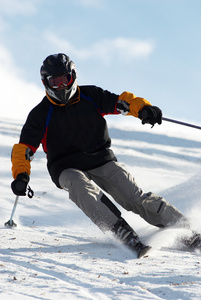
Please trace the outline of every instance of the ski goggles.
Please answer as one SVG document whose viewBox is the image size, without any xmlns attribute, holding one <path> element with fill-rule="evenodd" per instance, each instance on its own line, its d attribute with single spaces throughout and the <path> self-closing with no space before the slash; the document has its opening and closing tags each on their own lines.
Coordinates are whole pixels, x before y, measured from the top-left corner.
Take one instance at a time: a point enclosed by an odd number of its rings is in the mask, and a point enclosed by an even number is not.
<svg viewBox="0 0 201 300">
<path fill-rule="evenodd" d="M 73 81 L 73 78 L 71 73 L 64 73 L 66 74 L 55 76 L 48 76 L 47 79 L 48 82 L 50 87 L 53 88 L 59 88 L 62 84 L 65 87 L 69 86 Z"/>
</svg>

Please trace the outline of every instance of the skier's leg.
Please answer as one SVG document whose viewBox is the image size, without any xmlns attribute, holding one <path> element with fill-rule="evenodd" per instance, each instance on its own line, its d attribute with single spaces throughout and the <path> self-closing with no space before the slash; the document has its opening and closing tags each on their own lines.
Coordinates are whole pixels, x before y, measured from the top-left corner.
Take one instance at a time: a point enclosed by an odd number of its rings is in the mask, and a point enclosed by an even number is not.
<svg viewBox="0 0 201 300">
<path fill-rule="evenodd" d="M 121 212 L 119 210 L 98 187 L 91 183 L 90 179 L 86 172 L 84 172 L 74 169 L 67 169 L 62 172 L 60 176 L 59 180 L 61 187 L 69 192 L 69 197 L 103 232 L 109 230 L 117 237 L 120 241 L 131 249 L 136 251 L 139 257 L 143 256 L 151 248 L 142 244 L 137 234 L 121 216 Z"/>
<path fill-rule="evenodd" d="M 96 225 L 103 231 L 113 228 L 114 225 L 118 220 L 121 216 L 121 213 L 116 207 L 103 193 L 98 187 L 94 185 L 88 177 L 86 173 L 75 169 L 65 169 L 61 174 L 59 178 L 59 182 L 62 188 L 69 192 L 69 197 Z"/>
<path fill-rule="evenodd" d="M 155 226 L 161 227 L 165 227 L 174 225 L 181 222 L 186 222 L 185 218 L 179 210 L 165 200 L 164 198 L 152 193 L 145 193 L 139 188 L 134 179 L 132 175 L 124 168 L 119 164 L 115 162 L 110 162 L 102 166 L 93 170 L 88 171 L 91 177 L 98 185 L 112 196 L 114 200 L 127 210 L 138 214 L 149 223 Z"/>
</svg>

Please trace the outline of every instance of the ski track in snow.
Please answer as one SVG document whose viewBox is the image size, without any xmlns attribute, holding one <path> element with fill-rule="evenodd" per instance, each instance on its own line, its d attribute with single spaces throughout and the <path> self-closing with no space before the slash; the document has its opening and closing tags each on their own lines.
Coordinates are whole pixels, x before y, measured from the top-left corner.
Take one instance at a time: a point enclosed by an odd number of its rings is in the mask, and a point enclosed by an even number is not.
<svg viewBox="0 0 201 300">
<path fill-rule="evenodd" d="M 5 300 L 27 300 L 85 299 L 89 300 L 126 299 L 169 299 L 173 300 L 201 299 L 201 270 L 200 253 L 191 253 L 179 251 L 173 246 L 177 235 L 188 234 L 188 230 L 180 229 L 172 229 L 160 230 L 151 226 L 139 217 L 122 209 L 122 214 L 140 236 L 143 242 L 151 245 L 152 249 L 147 256 L 141 259 L 137 259 L 134 253 L 126 249 L 111 237 L 102 233 L 68 198 L 68 194 L 64 191 L 57 189 L 51 181 L 46 169 L 46 159 L 41 149 L 38 150 L 32 163 L 32 173 L 30 185 L 35 192 L 34 198 L 20 197 L 14 217 L 17 227 L 10 229 L 4 227 L 4 223 L 9 220 L 15 198 L 10 189 L 10 184 L 12 180 L 11 171 L 10 154 L 13 144 L 17 143 L 22 124 L 17 120 L 2 119 L 0 123 L 0 151 L 1 174 L 0 188 L 1 192 L 0 213 L 1 244 L 0 249 L 0 299 Z M 200 197 L 201 165 L 201 132 L 194 129 L 166 125 L 156 126 L 152 129 L 132 121 L 116 124 L 116 119 L 108 119 L 113 148 L 120 162 L 124 164 L 135 177 L 138 183 L 144 190 L 158 193 L 180 209 L 185 214 L 189 217 L 194 228 L 201 231 L 201 201 Z"/>
</svg>

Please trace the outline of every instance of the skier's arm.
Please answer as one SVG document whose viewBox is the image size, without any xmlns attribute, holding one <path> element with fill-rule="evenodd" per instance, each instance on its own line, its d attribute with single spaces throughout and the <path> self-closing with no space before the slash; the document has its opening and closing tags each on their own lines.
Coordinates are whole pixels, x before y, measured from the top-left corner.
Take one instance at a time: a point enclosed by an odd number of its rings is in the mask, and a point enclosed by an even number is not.
<svg viewBox="0 0 201 300">
<path fill-rule="evenodd" d="M 44 135 L 46 129 L 45 126 L 45 120 L 43 120 L 43 101 L 38 105 L 30 112 L 24 125 L 21 132 L 20 137 L 19 143 L 14 145 L 12 151 L 11 159 L 12 163 L 12 174 L 14 179 L 16 179 L 17 175 L 21 173 L 26 173 L 30 175 L 31 166 L 30 163 L 33 159 L 34 154 L 38 148 Z"/>
<path fill-rule="evenodd" d="M 142 120 L 142 124 L 148 123 L 152 125 L 156 123 L 161 124 L 162 122 L 162 112 L 158 107 L 154 106 L 152 106 L 150 102 L 147 100 L 141 97 L 137 97 L 133 94 L 128 92 L 123 92 L 119 97 L 117 103 L 117 111 L 118 111 L 122 114 L 127 115 L 131 115 Z"/>
<path fill-rule="evenodd" d="M 12 151 L 11 157 L 12 167 L 12 173 L 14 180 L 11 185 L 12 191 L 13 189 L 14 194 L 19 195 L 26 195 L 26 191 L 29 180 L 29 178 L 31 171 L 31 162 L 34 156 L 34 154 L 39 146 L 43 133 L 41 128 L 38 110 L 34 109 L 29 115 L 26 122 L 23 127 L 21 133 L 19 143 L 14 145 Z"/>
<path fill-rule="evenodd" d="M 14 180 L 11 184 L 11 186 L 13 193 L 19 196 L 24 196 L 26 195 L 27 185 L 28 185 L 31 166 L 30 163 L 33 158 L 33 152 L 27 145 L 20 143 L 14 145 L 12 151 L 11 159 L 12 163 L 12 173 Z"/>
</svg>

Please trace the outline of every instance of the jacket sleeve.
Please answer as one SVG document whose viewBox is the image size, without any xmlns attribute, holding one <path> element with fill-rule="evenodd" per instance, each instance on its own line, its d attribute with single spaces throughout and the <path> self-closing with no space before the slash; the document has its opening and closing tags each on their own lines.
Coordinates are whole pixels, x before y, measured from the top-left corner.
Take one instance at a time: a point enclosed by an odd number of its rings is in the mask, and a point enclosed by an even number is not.
<svg viewBox="0 0 201 300">
<path fill-rule="evenodd" d="M 27 145 L 20 143 L 13 145 L 13 147 L 11 156 L 12 166 L 12 175 L 15 180 L 18 174 L 26 172 L 29 176 L 30 174 L 31 167 L 30 162 L 33 158 L 33 152 Z"/>
<path fill-rule="evenodd" d="M 131 115 L 138 118 L 138 114 L 141 109 L 148 105 L 151 105 L 151 103 L 147 100 L 143 98 L 139 97 L 137 97 L 133 94 L 129 92 L 123 92 L 119 97 L 117 103 L 117 111 L 118 111 L 122 114 L 127 115 Z"/>
<path fill-rule="evenodd" d="M 30 112 L 21 132 L 20 137 L 19 143 L 14 145 L 12 151 L 11 157 L 12 167 L 12 173 L 14 180 L 18 174 L 26 172 L 30 176 L 31 166 L 30 162 L 32 161 L 34 154 L 39 146 L 44 133 L 45 127 L 43 129 L 41 123 L 40 111 L 41 111 L 40 107 L 34 109 Z"/>
</svg>

